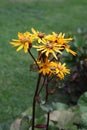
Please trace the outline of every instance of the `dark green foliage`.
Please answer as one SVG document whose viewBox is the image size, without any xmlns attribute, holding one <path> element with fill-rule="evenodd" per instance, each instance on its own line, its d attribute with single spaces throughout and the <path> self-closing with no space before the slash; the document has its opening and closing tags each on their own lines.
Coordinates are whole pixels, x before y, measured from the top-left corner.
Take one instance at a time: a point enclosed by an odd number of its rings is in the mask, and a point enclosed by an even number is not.
<svg viewBox="0 0 87 130">
<path fill-rule="evenodd" d="M 87 10 L 87 1 L 85 0 L 78 0 L 80 1 L 72 0 L 40 0 L 42 1 L 36 0 L 32 0 L 25 2 L 22 0 L 22 2 L 17 2 L 17 0 L 0 0 L 0 122 L 4 122 L 8 120 L 12 120 L 19 116 L 23 112 L 29 107 L 32 105 L 32 97 L 34 92 L 36 80 L 37 76 L 36 73 L 29 72 L 29 66 L 32 62 L 32 61 L 28 55 L 24 55 L 23 52 L 17 53 L 19 54 L 16 53 L 14 48 L 9 45 L 9 43 L 12 39 L 17 37 L 17 33 L 19 32 L 23 32 L 28 31 L 33 27 L 37 29 L 38 30 L 43 31 L 47 33 L 54 31 L 58 33 L 59 31 L 65 32 L 70 31 L 70 32 L 74 31 L 79 27 L 83 27 L 87 28 L 87 16 L 86 18 Z M 64 91 L 58 90 L 55 95 L 53 95 L 53 99 L 59 101 L 68 102 L 66 101 L 71 97 L 71 93 L 67 96 Z M 2 126 L 1 124 L 0 128 L 4 130 L 4 129 L 8 130 L 8 125 Z M 79 35 L 79 39 L 78 43 L 83 44 L 83 40 L 82 40 Z M 83 56 L 82 55 L 81 60 L 83 60 Z M 57 92 L 59 92 L 59 97 L 57 93 Z M 70 63 L 72 61 L 72 57 L 71 59 Z M 70 100 L 71 102 L 72 98 L 72 96 Z M 75 64 L 75 60 L 73 60 L 74 62 Z M 77 95 L 77 93 L 74 94 Z"/>
<path fill-rule="evenodd" d="M 69 36 L 73 37 L 73 40 L 71 44 L 71 48 L 76 52 L 77 52 L 77 56 L 70 55 L 66 53 L 65 54 L 63 57 L 64 57 L 65 61 L 71 65 L 71 67 L 78 65 L 76 66 L 79 67 L 81 61 L 82 61 L 87 58 L 87 29 L 85 28 L 78 28 L 76 32 L 72 33 L 74 32 L 68 33 L 67 32 L 67 37 L 71 37 Z"/>
<path fill-rule="evenodd" d="M 87 92 L 85 92 L 80 98 L 78 102 L 79 110 L 80 108 L 81 119 L 80 124 L 81 122 L 81 126 L 87 129 Z"/>
<path fill-rule="evenodd" d="M 21 121 L 20 124 L 20 130 L 29 130 L 30 125 L 29 122 L 29 117 L 28 116 L 24 116 Z"/>
</svg>

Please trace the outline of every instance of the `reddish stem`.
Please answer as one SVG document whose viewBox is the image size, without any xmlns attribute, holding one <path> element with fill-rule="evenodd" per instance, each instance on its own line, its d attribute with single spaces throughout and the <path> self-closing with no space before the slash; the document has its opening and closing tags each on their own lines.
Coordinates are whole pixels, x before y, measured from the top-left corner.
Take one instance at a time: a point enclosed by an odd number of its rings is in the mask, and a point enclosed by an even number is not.
<svg viewBox="0 0 87 130">
<path fill-rule="evenodd" d="M 50 113 L 48 111 L 47 116 L 47 125 L 46 130 L 50 129 L 49 128 L 49 119 Z"/>
<path fill-rule="evenodd" d="M 38 64 L 36 60 L 30 50 L 29 48 L 28 51 L 31 56 L 36 64 L 38 68 L 39 69 L 40 69 Z"/>
<path fill-rule="evenodd" d="M 35 122 L 35 114 L 36 102 L 36 96 L 37 96 L 40 83 L 41 78 L 41 74 L 39 74 L 37 84 L 34 96 L 33 101 L 33 105 L 32 118 L 32 130 L 34 130 Z"/>
</svg>

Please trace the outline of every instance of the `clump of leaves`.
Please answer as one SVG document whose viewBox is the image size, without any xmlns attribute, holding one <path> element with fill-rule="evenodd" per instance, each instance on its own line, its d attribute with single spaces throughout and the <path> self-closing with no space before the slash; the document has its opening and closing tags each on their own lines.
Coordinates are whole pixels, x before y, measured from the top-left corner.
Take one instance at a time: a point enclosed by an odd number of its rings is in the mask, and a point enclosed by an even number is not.
<svg viewBox="0 0 87 130">
<path fill-rule="evenodd" d="M 56 102 L 55 104 L 53 101 L 53 103 L 49 105 L 45 104 L 41 106 L 41 109 L 43 109 L 43 111 L 50 111 L 50 118 L 49 116 L 50 122 L 50 129 L 53 128 L 54 130 L 59 129 L 68 130 L 66 129 L 71 130 L 71 129 L 73 130 L 77 130 L 76 128 L 78 127 L 74 124 L 79 124 L 80 114 L 79 115 L 79 110 L 77 106 L 73 107 L 69 107 L 69 106 L 63 103 Z M 47 115 L 44 116 L 47 117 Z"/>
<path fill-rule="evenodd" d="M 74 34 L 73 46 L 71 47 L 77 52 L 77 56 L 75 57 L 76 56 L 71 56 L 65 55 L 67 56 L 63 59 L 69 64 L 70 64 L 71 68 L 72 68 L 71 70 L 72 72 L 70 76 L 65 83 L 64 88 L 63 86 L 63 90 L 67 93 L 70 98 L 69 104 L 76 105 L 79 98 L 83 93 L 87 91 L 87 86 L 86 88 L 87 84 L 87 32 L 84 28 L 83 30 L 79 28 L 77 31 L 78 32 Z"/>
<path fill-rule="evenodd" d="M 79 64 L 79 69 L 78 66 L 75 66 L 72 70 L 72 72 L 69 78 L 66 82 L 64 86 L 64 88 L 63 88 L 70 98 L 69 104 L 70 102 L 72 105 L 76 105 L 79 98 L 83 93 L 87 91 L 87 86 L 86 88 L 87 84 L 87 61 L 85 60 L 81 61 Z"/>
<path fill-rule="evenodd" d="M 71 48 L 75 50 L 77 52 L 77 56 L 69 55 L 68 56 L 66 52 L 64 55 L 64 60 L 68 62 L 66 63 L 69 63 L 71 66 L 72 67 L 76 65 L 79 65 L 80 61 L 81 61 L 87 58 L 87 30 L 85 29 L 78 28 L 76 32 L 77 33 L 69 33 L 66 35 L 71 36 L 71 34 L 73 38 L 72 43 L 74 44 L 71 44 Z"/>
</svg>

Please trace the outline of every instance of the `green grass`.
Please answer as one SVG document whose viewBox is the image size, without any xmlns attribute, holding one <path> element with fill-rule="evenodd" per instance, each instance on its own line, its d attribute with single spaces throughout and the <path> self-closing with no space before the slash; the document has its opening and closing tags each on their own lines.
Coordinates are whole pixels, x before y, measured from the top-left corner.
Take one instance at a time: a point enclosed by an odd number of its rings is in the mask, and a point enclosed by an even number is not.
<svg viewBox="0 0 87 130">
<path fill-rule="evenodd" d="M 23 112 L 29 107 L 31 106 L 32 102 L 32 97 L 34 93 L 34 90 L 36 82 L 36 73 L 30 72 L 29 71 L 29 66 L 32 62 L 32 61 L 28 54 L 24 54 L 23 51 L 18 53 L 15 52 L 16 48 L 13 48 L 9 43 L 12 39 L 17 37 L 17 33 L 20 32 L 31 31 L 29 30 L 33 27 L 38 30 L 43 32 L 50 33 L 53 31 L 57 32 L 57 33 L 61 31 L 64 32 L 69 32 L 74 31 L 79 27 L 83 27 L 87 28 L 87 1 L 85 0 L 34 0 L 30 0 L 30 2 L 27 0 L 24 2 L 20 0 L 19 1 L 15 0 L 8 0 L 6 3 L 6 0 L 0 0 L 0 122 L 3 122 L 8 120 L 13 119 L 18 116 Z"/>
</svg>

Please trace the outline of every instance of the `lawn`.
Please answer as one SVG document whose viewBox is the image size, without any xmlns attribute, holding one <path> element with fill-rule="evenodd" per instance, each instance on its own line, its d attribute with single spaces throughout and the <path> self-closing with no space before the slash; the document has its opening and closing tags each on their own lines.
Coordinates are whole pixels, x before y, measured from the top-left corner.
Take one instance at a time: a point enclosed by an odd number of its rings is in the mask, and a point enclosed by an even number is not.
<svg viewBox="0 0 87 130">
<path fill-rule="evenodd" d="M 27 0 L 24 2 L 20 0 L 7 0 L 9 1 L 4 0 L 0 0 L 0 122 L 5 122 L 5 121 L 14 119 L 17 117 L 29 107 L 31 106 L 32 102 L 32 97 L 34 93 L 34 89 L 35 87 L 37 74 L 29 71 L 29 66 L 32 62 L 32 61 L 28 54 L 24 54 L 23 51 L 19 52 L 20 53 L 15 52 L 16 48 L 12 47 L 9 43 L 13 38 L 17 38 L 17 33 L 20 32 L 30 31 L 32 27 L 33 27 L 38 30 L 43 32 L 50 33 L 54 31 L 57 33 L 62 31 L 63 32 L 72 32 L 76 31 L 79 27 L 83 28 L 87 28 L 87 1 L 85 0 L 33 0 Z"/>
</svg>

